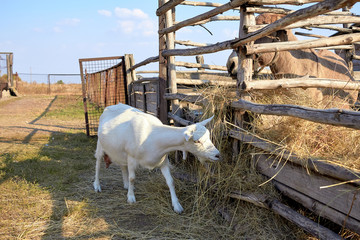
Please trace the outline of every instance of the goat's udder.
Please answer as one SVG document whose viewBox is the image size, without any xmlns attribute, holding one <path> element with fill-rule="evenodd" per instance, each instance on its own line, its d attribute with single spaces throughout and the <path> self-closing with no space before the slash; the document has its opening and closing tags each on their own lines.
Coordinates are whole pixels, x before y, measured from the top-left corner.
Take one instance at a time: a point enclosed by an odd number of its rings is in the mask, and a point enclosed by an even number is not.
<svg viewBox="0 0 360 240">
<path fill-rule="evenodd" d="M 108 168 L 112 162 L 108 155 L 106 154 L 104 154 L 104 161 L 106 165 L 106 168 Z"/>
</svg>

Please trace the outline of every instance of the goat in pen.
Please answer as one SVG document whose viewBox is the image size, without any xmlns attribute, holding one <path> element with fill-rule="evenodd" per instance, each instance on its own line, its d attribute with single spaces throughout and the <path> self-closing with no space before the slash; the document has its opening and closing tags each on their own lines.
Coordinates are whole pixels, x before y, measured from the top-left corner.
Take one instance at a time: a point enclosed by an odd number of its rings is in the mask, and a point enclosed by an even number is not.
<svg viewBox="0 0 360 240">
<path fill-rule="evenodd" d="M 113 162 L 121 166 L 122 172 L 124 188 L 128 189 L 127 200 L 130 204 L 136 202 L 134 191 L 135 170 L 139 166 L 150 169 L 159 167 L 163 175 L 170 190 L 172 205 L 176 213 L 182 213 L 183 209 L 177 198 L 172 177 L 170 171 L 170 164 L 168 158 L 168 153 L 177 150 L 190 152 L 199 158 L 200 163 L 207 160 L 214 161 L 219 160 L 220 154 L 211 141 L 209 132 L 204 126 L 211 121 L 213 117 L 192 125 L 185 127 L 174 127 L 165 125 L 157 118 L 149 114 L 144 113 L 139 110 L 124 104 L 118 104 L 106 108 L 100 118 L 99 124 L 97 148 L 95 153 L 96 161 L 96 169 L 94 185 L 95 191 L 100 192 L 101 190 L 99 179 L 99 175 L 101 159 L 104 159 L 107 165 Z"/>
</svg>

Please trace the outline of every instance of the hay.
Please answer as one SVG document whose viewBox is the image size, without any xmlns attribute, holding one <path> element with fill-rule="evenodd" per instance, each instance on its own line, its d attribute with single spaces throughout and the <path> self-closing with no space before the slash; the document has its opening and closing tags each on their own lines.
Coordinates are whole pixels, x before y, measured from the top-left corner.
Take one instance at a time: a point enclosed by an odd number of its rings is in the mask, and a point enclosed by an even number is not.
<svg viewBox="0 0 360 240">
<path fill-rule="evenodd" d="M 213 141 L 223 155 L 224 161 L 211 167 L 211 171 L 207 168 L 198 164 L 193 160 L 188 160 L 183 167 L 199 178 L 198 189 L 195 196 L 196 202 L 200 206 L 210 206 L 211 211 L 207 212 L 210 216 L 214 213 L 213 209 L 221 209 L 224 205 L 229 206 L 228 211 L 232 213 L 230 224 L 234 232 L 248 237 L 260 239 L 265 235 L 267 239 L 276 238 L 295 238 L 304 237 L 304 233 L 284 220 L 268 211 L 242 202 L 232 201 L 227 197 L 231 191 L 249 192 L 266 195 L 275 198 L 281 198 L 270 184 L 251 167 L 251 155 L 261 153 L 256 149 L 242 145 L 239 156 L 232 156 L 231 140 L 225 137 L 228 130 L 235 127 L 230 124 L 232 118 L 231 110 L 227 108 L 230 102 L 236 99 L 235 91 L 228 88 L 218 87 L 208 87 L 196 90 L 208 99 L 209 103 L 203 110 L 203 119 L 215 114 L 215 118 L 210 127 Z M 352 129 L 325 125 L 291 117 L 267 116 L 254 115 L 251 124 L 251 133 L 277 145 L 305 159 L 311 157 L 321 159 L 351 168 L 360 169 L 360 147 L 360 132 Z M 299 89 L 268 91 L 250 95 L 255 102 L 267 104 L 273 103 L 280 104 L 290 104 L 306 106 L 316 108 L 335 107 L 339 104 L 345 105 L 329 98 L 322 102 L 317 103 L 311 100 L 306 91 Z M 202 208 L 198 207 L 197 211 L 205 212 Z"/>
<path fill-rule="evenodd" d="M 203 119 L 215 114 L 214 120 L 210 123 L 211 135 L 213 142 L 222 154 L 223 161 L 206 165 L 202 165 L 192 157 L 179 165 L 177 171 L 183 171 L 189 173 L 197 178 L 198 182 L 195 186 L 194 196 L 192 201 L 182 204 L 186 206 L 193 206 L 191 215 L 195 222 L 202 222 L 204 218 L 211 219 L 215 222 L 224 222 L 218 213 L 226 206 L 226 212 L 231 214 L 230 221 L 222 223 L 228 226 L 228 231 L 233 232 L 232 238 L 281 239 L 292 238 L 294 239 L 306 236 L 302 231 L 290 223 L 268 210 L 257 207 L 249 203 L 233 200 L 228 196 L 232 191 L 249 192 L 260 194 L 275 198 L 281 198 L 275 190 L 270 184 L 259 186 L 267 180 L 264 177 L 256 172 L 251 165 L 251 157 L 255 150 L 248 146 L 242 145 L 238 156 L 232 155 L 232 141 L 226 134 L 233 126 L 229 124 L 232 118 L 232 114 L 228 107 L 230 102 L 236 98 L 236 93 L 228 88 L 220 87 L 209 87 L 196 90 L 206 97 L 209 103 L 203 110 Z M 203 235 L 204 238 L 212 238 L 212 235 Z"/>
</svg>

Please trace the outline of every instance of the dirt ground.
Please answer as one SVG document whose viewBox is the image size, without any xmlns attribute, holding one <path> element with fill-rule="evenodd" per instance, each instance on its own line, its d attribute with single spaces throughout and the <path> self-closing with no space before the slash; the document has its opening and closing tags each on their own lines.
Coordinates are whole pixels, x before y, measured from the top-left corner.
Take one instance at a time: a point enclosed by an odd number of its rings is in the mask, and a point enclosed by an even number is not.
<svg viewBox="0 0 360 240">
<path fill-rule="evenodd" d="M 58 97 L 56 96 L 40 96 L 32 97 L 27 97 L 16 98 L 12 97 L 6 98 L 0 100 L 0 125 L 1 129 L 0 134 L 0 139 L 4 140 L 9 139 L 25 143 L 30 142 L 31 138 L 48 138 L 52 132 L 64 132 L 73 129 L 84 129 L 84 121 L 77 119 L 63 121 L 58 119 L 45 119 L 44 117 L 51 107 L 55 108 L 54 104 Z"/>
</svg>

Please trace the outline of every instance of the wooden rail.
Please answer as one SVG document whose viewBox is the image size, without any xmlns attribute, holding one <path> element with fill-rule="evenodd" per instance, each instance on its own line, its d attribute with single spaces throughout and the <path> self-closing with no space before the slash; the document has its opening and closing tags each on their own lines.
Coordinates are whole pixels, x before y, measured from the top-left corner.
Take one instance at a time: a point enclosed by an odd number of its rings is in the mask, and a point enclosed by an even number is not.
<svg viewBox="0 0 360 240">
<path fill-rule="evenodd" d="M 337 126 L 342 126 L 355 129 L 360 129 L 360 112 L 351 111 L 339 109 L 328 109 L 322 110 L 294 105 L 268 104 L 269 105 L 262 104 L 258 104 L 254 103 L 241 99 L 235 102 L 232 102 L 231 106 L 238 109 L 247 110 L 251 111 L 255 113 L 268 115 L 287 116 L 297 117 L 303 119 L 315 122 L 323 123 L 332 125 Z"/>
</svg>

